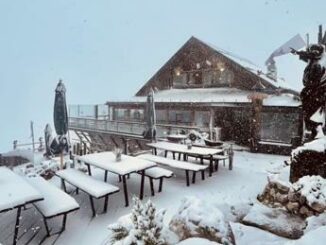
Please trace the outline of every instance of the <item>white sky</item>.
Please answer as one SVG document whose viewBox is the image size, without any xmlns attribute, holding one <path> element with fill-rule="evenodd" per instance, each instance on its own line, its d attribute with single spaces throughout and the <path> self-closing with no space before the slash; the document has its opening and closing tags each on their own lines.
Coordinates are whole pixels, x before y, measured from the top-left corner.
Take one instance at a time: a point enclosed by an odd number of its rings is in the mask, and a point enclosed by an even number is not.
<svg viewBox="0 0 326 245">
<path fill-rule="evenodd" d="M 41 136 L 45 124 L 52 121 L 54 90 L 59 77 L 63 79 L 67 88 L 68 103 L 103 103 L 107 100 L 130 98 L 192 35 L 248 59 L 261 66 L 272 51 L 296 34 L 311 33 L 311 39 L 315 42 L 318 24 L 326 23 L 325 9 L 326 5 L 325 0 L 204 0 L 200 1 L 176 0 L 155 1 L 145 0 L 134 1 L 84 0 L 58 0 L 54 1 L 34 0 L 1 0 L 0 5 L 0 108 L 2 117 L 0 121 L 0 152 L 10 149 L 14 138 L 24 142 L 30 141 L 29 125 L 30 119 L 35 122 L 37 135 Z M 291 55 L 276 59 L 280 76 L 287 79 L 292 86 L 301 89 L 301 76 L 304 64 Z"/>
</svg>

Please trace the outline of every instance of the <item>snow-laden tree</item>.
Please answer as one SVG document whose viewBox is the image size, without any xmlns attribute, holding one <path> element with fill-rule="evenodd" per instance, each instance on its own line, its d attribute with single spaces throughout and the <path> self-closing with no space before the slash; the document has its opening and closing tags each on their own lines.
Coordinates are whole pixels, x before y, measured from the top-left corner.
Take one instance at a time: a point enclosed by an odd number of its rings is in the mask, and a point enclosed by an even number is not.
<svg viewBox="0 0 326 245">
<path fill-rule="evenodd" d="M 146 204 L 142 204 L 142 203 L 136 196 L 133 199 L 134 204 L 132 212 L 128 218 L 123 220 L 122 219 L 117 223 L 109 226 L 109 229 L 112 233 L 110 242 L 106 244 L 119 245 L 166 245 L 167 243 L 165 239 L 162 234 L 163 226 L 163 219 L 165 214 L 165 210 L 157 212 L 154 204 L 149 200 Z"/>
</svg>

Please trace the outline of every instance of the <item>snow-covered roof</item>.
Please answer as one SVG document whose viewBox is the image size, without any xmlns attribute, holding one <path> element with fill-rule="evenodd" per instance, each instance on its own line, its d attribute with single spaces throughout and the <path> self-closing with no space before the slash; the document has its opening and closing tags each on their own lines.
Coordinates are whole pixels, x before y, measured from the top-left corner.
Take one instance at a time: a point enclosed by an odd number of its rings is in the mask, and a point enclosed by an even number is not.
<svg viewBox="0 0 326 245">
<path fill-rule="evenodd" d="M 223 87 L 225 88 L 200 88 L 178 89 L 172 89 L 157 91 L 154 96 L 154 101 L 157 102 L 193 103 L 250 103 L 249 95 L 250 95 L 254 92 L 252 91 L 241 90 L 236 88 Z M 281 106 L 296 107 L 300 105 L 300 101 L 296 100 L 292 94 L 282 94 L 278 95 L 267 95 L 267 97 L 264 101 L 263 104 L 267 106 Z M 146 96 L 134 96 L 128 101 L 122 101 L 125 102 L 146 102 Z"/>
<path fill-rule="evenodd" d="M 282 78 L 278 77 L 276 78 L 278 79 L 274 80 L 270 78 L 262 71 L 266 70 L 264 69 L 258 65 L 247 59 L 220 48 L 212 44 L 205 42 L 204 43 L 209 46 L 213 49 L 217 51 L 231 60 L 235 62 L 244 68 L 260 77 L 276 87 L 288 89 L 296 91 L 293 87 Z"/>
</svg>

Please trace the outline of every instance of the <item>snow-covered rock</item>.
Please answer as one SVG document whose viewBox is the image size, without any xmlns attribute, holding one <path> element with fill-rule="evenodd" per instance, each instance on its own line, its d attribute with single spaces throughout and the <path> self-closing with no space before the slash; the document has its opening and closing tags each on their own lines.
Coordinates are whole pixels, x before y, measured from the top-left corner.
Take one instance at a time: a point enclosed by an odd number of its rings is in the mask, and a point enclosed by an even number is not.
<svg viewBox="0 0 326 245">
<path fill-rule="evenodd" d="M 289 240 L 285 238 L 277 236 L 271 233 L 252 226 L 247 226 L 240 223 L 234 223 L 232 222 L 230 223 L 235 239 L 237 245 L 263 245 L 261 244 L 268 245 L 279 245 Z"/>
<path fill-rule="evenodd" d="M 326 226 L 326 213 L 324 213 L 317 216 L 312 216 L 306 219 L 307 225 L 307 226 L 304 232 L 306 233 L 311 232 L 311 231 L 316 229 L 322 226 Z"/>
<path fill-rule="evenodd" d="M 303 236 L 298 240 L 285 243 L 284 245 L 324 245 L 326 242 L 325 243 L 326 237 L 326 226 L 322 226 L 310 232 L 309 232 Z"/>
<path fill-rule="evenodd" d="M 244 217 L 243 222 L 246 225 L 250 225 L 270 232 L 280 236 L 292 239 L 298 239 L 303 235 L 303 231 L 306 225 L 303 219 L 297 216 L 295 216 L 287 212 L 283 209 L 277 208 L 270 208 L 261 204 L 256 203 L 250 211 L 248 215 Z"/>
<path fill-rule="evenodd" d="M 176 245 L 216 245 L 221 243 L 219 243 L 213 242 L 206 239 L 200 238 L 189 238 L 185 240 L 184 240 Z"/>
<path fill-rule="evenodd" d="M 326 209 L 326 179 L 323 178 L 319 176 L 304 176 L 295 183 L 294 183 L 292 187 L 292 191 L 298 193 L 302 196 L 303 196 L 306 201 L 306 204 L 314 210 L 320 213 L 324 212 Z"/>
<path fill-rule="evenodd" d="M 224 215 L 214 203 L 205 201 L 194 197 L 188 197 L 183 199 L 178 211 L 172 218 L 170 224 L 170 229 L 176 233 L 181 240 L 192 237 L 199 237 L 206 238 L 210 240 L 226 244 L 230 244 L 234 243 L 234 239 L 229 223 L 225 219 Z"/>
</svg>

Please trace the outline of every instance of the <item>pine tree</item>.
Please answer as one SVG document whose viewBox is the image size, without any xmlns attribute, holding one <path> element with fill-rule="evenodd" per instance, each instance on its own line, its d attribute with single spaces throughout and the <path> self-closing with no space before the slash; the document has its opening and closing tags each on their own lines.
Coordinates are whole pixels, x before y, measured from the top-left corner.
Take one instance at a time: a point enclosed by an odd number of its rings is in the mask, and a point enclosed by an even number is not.
<svg viewBox="0 0 326 245">
<path fill-rule="evenodd" d="M 163 222 L 165 211 L 156 212 L 155 205 L 149 200 L 144 206 L 141 202 L 137 197 L 133 198 L 134 205 L 130 217 L 132 225 L 131 229 L 118 224 L 112 225 L 109 228 L 113 233 L 111 241 L 111 244 L 115 244 L 115 242 L 122 240 L 128 244 L 133 245 L 133 244 L 156 245 L 165 245 L 167 244 L 165 240 L 162 236 Z"/>
</svg>

